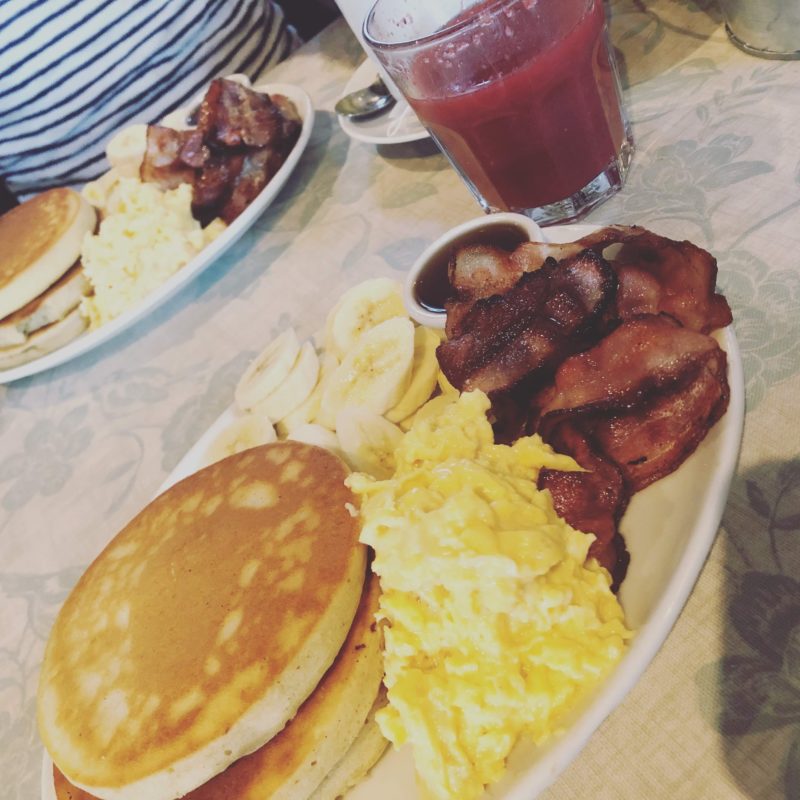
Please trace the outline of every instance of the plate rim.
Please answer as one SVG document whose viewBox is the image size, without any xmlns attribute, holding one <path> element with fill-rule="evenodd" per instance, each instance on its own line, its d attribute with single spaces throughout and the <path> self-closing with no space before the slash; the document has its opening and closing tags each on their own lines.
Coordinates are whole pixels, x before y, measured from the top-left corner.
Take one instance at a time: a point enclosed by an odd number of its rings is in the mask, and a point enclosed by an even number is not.
<svg viewBox="0 0 800 800">
<path fill-rule="evenodd" d="M 295 103 L 302 118 L 300 136 L 284 162 L 267 184 L 239 216 L 217 237 L 159 287 L 117 317 L 93 330 L 88 330 L 62 347 L 17 366 L 0 371 L 0 385 L 38 374 L 61 365 L 97 348 L 134 325 L 150 313 L 168 301 L 192 280 L 213 264 L 219 256 L 235 244 L 269 206 L 290 178 L 309 142 L 314 125 L 315 111 L 310 97 L 304 89 L 294 84 L 266 81 L 253 85 L 254 90 L 275 94 L 283 94 Z"/>
</svg>

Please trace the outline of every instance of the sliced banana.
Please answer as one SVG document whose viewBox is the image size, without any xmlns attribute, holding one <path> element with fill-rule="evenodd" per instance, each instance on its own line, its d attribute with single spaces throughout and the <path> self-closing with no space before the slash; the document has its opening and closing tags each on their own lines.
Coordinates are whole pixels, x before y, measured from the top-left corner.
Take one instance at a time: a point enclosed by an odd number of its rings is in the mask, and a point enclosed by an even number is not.
<svg viewBox="0 0 800 800">
<path fill-rule="evenodd" d="M 275 430 L 269 418 L 248 412 L 243 415 L 222 431 L 212 442 L 209 446 L 206 455 L 208 462 L 212 463 L 250 448 L 276 441 L 277 437 Z"/>
<path fill-rule="evenodd" d="M 288 439 L 321 447 L 335 454 L 341 458 L 345 458 L 344 457 L 337 434 L 320 425 L 312 423 L 307 423 L 297 427 L 289 434 Z"/>
<path fill-rule="evenodd" d="M 386 479 L 394 474 L 396 464 L 395 451 L 403 437 L 403 431 L 380 415 L 361 407 L 349 407 L 342 410 L 336 417 L 337 436 L 346 459 L 353 469 L 369 474 L 378 479 Z"/>
<path fill-rule="evenodd" d="M 375 278 L 356 285 L 344 294 L 331 314 L 329 329 L 329 349 L 341 359 L 367 331 L 386 320 L 396 317 L 408 318 L 402 296 L 402 288 L 398 282 L 385 278 Z"/>
<path fill-rule="evenodd" d="M 275 424 L 280 438 L 287 438 L 297 427 L 317 421 L 323 392 L 328 380 L 338 366 L 339 361 L 328 352 L 318 353 L 320 363 L 319 376 L 316 385 L 307 399 Z"/>
<path fill-rule="evenodd" d="M 293 329 L 289 328 L 273 340 L 251 363 L 238 383 L 235 392 L 235 400 L 238 407 L 243 410 L 250 410 L 263 401 L 285 381 L 297 360 L 301 349 L 297 335 Z M 279 417 L 270 415 L 274 420 Z"/>
<path fill-rule="evenodd" d="M 440 339 L 436 332 L 424 327 L 417 327 L 414 333 L 414 352 L 412 370 L 412 376 L 407 390 L 398 403 L 385 414 L 386 418 L 392 422 L 397 423 L 411 415 L 430 398 L 437 384 L 439 368 L 436 352 Z"/>
<path fill-rule="evenodd" d="M 93 206 L 103 212 L 107 206 L 112 193 L 119 183 L 122 176 L 117 168 L 112 168 L 95 180 L 85 184 L 81 191 L 82 196 Z"/>
<path fill-rule="evenodd" d="M 106 156 L 112 167 L 117 169 L 121 177 L 139 178 L 140 174 L 140 169 L 145 155 L 147 138 L 147 124 L 134 124 L 120 130 L 111 138 L 106 146 Z"/>
<path fill-rule="evenodd" d="M 333 337 L 333 322 L 341 307 L 341 299 L 339 299 L 327 315 L 324 328 L 322 332 L 322 346 L 325 351 L 333 355 L 335 351 L 335 343 Z"/>
<path fill-rule="evenodd" d="M 289 373 L 277 389 L 273 391 L 257 404 L 256 410 L 275 420 L 282 420 L 290 413 L 303 404 L 313 391 L 319 375 L 319 358 L 311 341 L 307 341 L 301 346 L 299 354 Z"/>
<path fill-rule="evenodd" d="M 365 333 L 347 354 L 332 376 L 323 393 L 321 406 L 317 421 L 326 427 L 334 428 L 338 413 L 349 406 L 360 406 L 380 415 L 397 404 L 409 385 L 414 352 L 414 325 L 408 318 L 395 317 L 384 321 Z"/>
</svg>

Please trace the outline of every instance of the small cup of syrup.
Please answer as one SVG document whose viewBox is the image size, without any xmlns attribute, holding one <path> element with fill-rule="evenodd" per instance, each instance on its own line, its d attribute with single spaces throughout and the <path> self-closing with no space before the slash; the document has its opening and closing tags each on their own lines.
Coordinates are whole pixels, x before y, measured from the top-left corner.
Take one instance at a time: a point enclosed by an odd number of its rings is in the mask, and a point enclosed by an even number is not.
<svg viewBox="0 0 800 800">
<path fill-rule="evenodd" d="M 445 301 L 454 293 L 448 275 L 448 264 L 454 252 L 460 247 L 473 244 L 489 244 L 511 251 L 524 241 L 543 241 L 544 237 L 538 225 L 528 217 L 515 213 L 496 213 L 476 218 L 453 228 L 434 241 L 420 256 L 408 272 L 404 287 L 404 302 L 411 318 L 425 327 L 444 329 L 446 320 Z"/>
</svg>

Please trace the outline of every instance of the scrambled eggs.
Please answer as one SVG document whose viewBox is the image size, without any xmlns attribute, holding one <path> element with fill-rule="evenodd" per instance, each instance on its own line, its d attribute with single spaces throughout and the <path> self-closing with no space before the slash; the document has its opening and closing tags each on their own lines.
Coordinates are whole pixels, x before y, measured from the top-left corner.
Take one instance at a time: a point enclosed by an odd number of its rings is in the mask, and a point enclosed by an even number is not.
<svg viewBox="0 0 800 800">
<path fill-rule="evenodd" d="M 101 204 L 102 220 L 97 234 L 88 234 L 83 243 L 81 258 L 84 270 L 94 289 L 94 294 L 84 299 L 81 309 L 94 329 L 119 315 L 162 284 L 189 261 L 224 229 L 224 223 L 216 219 L 204 230 L 191 214 L 192 187 L 188 183 L 166 192 L 151 184 L 143 183 L 137 179 L 115 177 L 111 186 L 86 187 L 84 195 Z"/>
<path fill-rule="evenodd" d="M 486 414 L 490 402 L 484 393 L 472 392 L 443 405 L 438 414 L 421 415 L 396 451 L 397 468 L 393 478 L 378 482 L 362 474 L 351 475 L 347 482 L 361 498 L 362 540 L 376 550 L 373 568 L 380 576 L 383 593 L 380 614 L 385 620 L 385 665 L 389 704 L 377 717 L 384 735 L 396 745 L 411 744 L 422 789 L 429 798 L 471 800 L 501 776 L 507 755 L 521 735 L 541 743 L 558 730 L 563 719 L 621 658 L 629 634 L 607 572 L 586 556 L 592 537 L 571 528 L 555 514 L 550 494 L 536 489 L 536 477 L 541 467 L 571 470 L 580 468 L 569 457 L 557 455 L 536 436 L 521 439 L 512 446 L 495 445 Z"/>
</svg>

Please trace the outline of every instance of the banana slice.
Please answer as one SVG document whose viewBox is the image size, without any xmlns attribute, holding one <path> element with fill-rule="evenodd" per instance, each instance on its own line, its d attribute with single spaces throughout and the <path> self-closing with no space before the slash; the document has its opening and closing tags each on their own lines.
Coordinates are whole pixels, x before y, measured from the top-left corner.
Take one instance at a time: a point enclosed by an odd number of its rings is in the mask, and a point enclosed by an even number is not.
<svg viewBox="0 0 800 800">
<path fill-rule="evenodd" d="M 436 386 L 439 367 L 436 355 L 436 350 L 440 342 L 440 338 L 435 331 L 424 327 L 417 327 L 414 333 L 414 351 L 411 381 L 405 393 L 397 404 L 384 415 L 391 422 L 397 423 L 411 415 L 430 398 Z"/>
<path fill-rule="evenodd" d="M 306 341 L 302 346 L 296 360 L 289 373 L 277 389 L 273 391 L 257 404 L 256 410 L 275 420 L 282 420 L 299 406 L 306 401 L 316 385 L 319 373 L 319 358 L 311 341 Z"/>
<path fill-rule="evenodd" d="M 386 320 L 396 317 L 408 318 L 402 297 L 402 288 L 398 282 L 385 278 L 378 278 L 366 281 L 353 287 L 344 294 L 331 313 L 329 329 L 329 348 L 338 358 L 343 358 L 362 335 L 372 328 Z"/>
<path fill-rule="evenodd" d="M 346 459 L 353 469 L 369 474 L 378 479 L 386 479 L 394 474 L 396 463 L 394 453 L 404 435 L 398 427 L 379 415 L 366 409 L 358 407 L 349 407 L 342 410 L 336 417 L 337 436 Z"/>
<path fill-rule="evenodd" d="M 290 327 L 273 340 L 251 363 L 238 383 L 235 392 L 235 400 L 238 407 L 243 410 L 250 410 L 260 403 L 286 380 L 299 356 L 300 350 L 300 343 L 294 330 Z M 275 415 L 270 415 L 272 419 L 279 419 Z"/>
<path fill-rule="evenodd" d="M 117 169 L 121 177 L 139 178 L 140 168 L 146 151 L 147 125 L 143 124 L 135 124 L 122 129 L 113 136 L 106 146 L 106 156 L 112 167 Z"/>
<path fill-rule="evenodd" d="M 269 418 L 248 412 L 236 420 L 222 431 L 209 445 L 206 456 L 209 464 L 250 448 L 276 441 L 277 437 L 275 430 Z"/>
<path fill-rule="evenodd" d="M 287 438 L 291 440 L 318 446 L 330 451 L 339 457 L 344 459 L 344 457 L 337 434 L 320 425 L 311 423 L 307 423 L 299 426 L 292 431 Z"/>
<path fill-rule="evenodd" d="M 318 421 L 326 427 L 334 428 L 337 414 L 348 406 L 361 406 L 379 415 L 396 405 L 405 392 L 410 382 L 414 350 L 414 325 L 408 318 L 395 317 L 381 323 L 365 333 L 347 354 L 332 376 L 323 393 Z"/>
<path fill-rule="evenodd" d="M 307 399 L 282 419 L 276 423 L 276 428 L 280 438 L 286 438 L 298 427 L 317 421 L 323 392 L 330 377 L 338 366 L 338 360 L 329 353 L 324 351 L 318 354 L 320 362 L 319 378 L 315 387 Z"/>
</svg>

